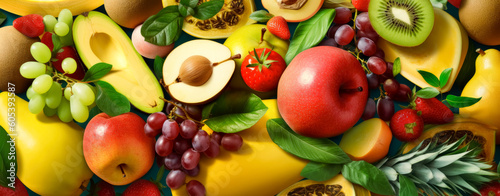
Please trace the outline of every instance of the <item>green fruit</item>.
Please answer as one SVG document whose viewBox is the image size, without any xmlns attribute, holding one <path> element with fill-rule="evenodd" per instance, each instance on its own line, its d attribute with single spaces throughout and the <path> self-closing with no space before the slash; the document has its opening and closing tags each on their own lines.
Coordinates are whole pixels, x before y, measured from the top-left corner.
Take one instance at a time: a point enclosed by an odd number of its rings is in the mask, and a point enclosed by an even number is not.
<svg viewBox="0 0 500 196">
<path fill-rule="evenodd" d="M 419 45 L 424 42 L 431 32 L 434 25 L 434 12 L 433 7 L 429 0 L 371 0 L 369 4 L 369 18 L 374 30 L 384 39 L 397 45 L 410 47 Z"/>
<path fill-rule="evenodd" d="M 289 41 L 281 39 L 272 34 L 268 31 L 264 32 L 263 41 L 261 42 L 262 29 L 267 27 L 266 25 L 258 24 L 252 24 L 240 28 L 228 37 L 224 43 L 231 51 L 231 55 L 241 54 L 241 59 L 235 59 L 236 65 L 236 69 L 231 80 L 230 85 L 232 88 L 241 89 L 252 92 L 256 94 L 262 98 L 268 98 L 273 96 L 274 92 L 263 93 L 251 90 L 245 83 L 241 75 L 241 66 L 243 59 L 250 53 L 248 52 L 258 48 L 268 48 L 272 49 L 279 54 L 284 58 L 289 46 Z"/>
<path fill-rule="evenodd" d="M 159 98 L 164 96 L 162 89 L 159 83 L 140 54 L 135 50 L 129 37 L 122 29 L 107 16 L 99 12 L 93 11 L 80 15 L 75 20 L 73 26 L 73 36 L 76 48 L 84 64 L 89 68 L 98 63 L 103 62 L 111 64 L 113 67 L 110 73 L 99 79 L 109 83 L 120 93 L 127 97 L 130 102 L 137 108 L 144 112 L 149 113 L 160 112 L 163 108 L 165 102 Z"/>
</svg>

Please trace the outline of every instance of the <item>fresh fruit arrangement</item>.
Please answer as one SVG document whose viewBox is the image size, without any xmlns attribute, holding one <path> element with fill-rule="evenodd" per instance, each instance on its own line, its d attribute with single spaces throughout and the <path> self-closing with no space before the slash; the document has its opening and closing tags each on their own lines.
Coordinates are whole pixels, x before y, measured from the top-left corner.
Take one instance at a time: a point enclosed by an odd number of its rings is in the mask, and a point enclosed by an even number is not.
<svg viewBox="0 0 500 196">
<path fill-rule="evenodd" d="M 495 195 L 500 181 L 500 169 L 496 144 L 500 143 L 496 98 L 500 46 L 496 34 L 500 34 L 496 9 L 500 7 L 498 1 L 446 0 L 119 0 L 96 1 L 91 3 L 62 1 L 48 2 L 13 0 L 0 5 L 0 48 L 0 160 L 0 194 L 41 195 L 155 195 L 192 196 L 217 195 L 440 195 Z"/>
</svg>

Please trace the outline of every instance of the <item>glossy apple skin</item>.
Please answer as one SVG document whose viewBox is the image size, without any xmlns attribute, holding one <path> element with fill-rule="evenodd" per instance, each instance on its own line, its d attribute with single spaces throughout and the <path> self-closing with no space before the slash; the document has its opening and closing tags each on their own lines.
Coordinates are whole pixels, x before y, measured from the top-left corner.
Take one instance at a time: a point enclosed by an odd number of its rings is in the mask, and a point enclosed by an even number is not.
<svg viewBox="0 0 500 196">
<path fill-rule="evenodd" d="M 105 181 L 113 185 L 126 185 L 144 176 L 150 169 L 154 163 L 155 153 L 154 144 L 155 146 L 155 139 L 147 136 L 144 131 L 145 122 L 141 117 L 136 114 L 130 112 L 115 117 L 111 117 L 104 113 L 99 114 L 90 120 L 85 130 L 83 141 L 83 148 L 85 159 L 90 169 L 99 177 Z M 120 168 L 121 164 L 126 176 L 124 177 Z"/>
<path fill-rule="evenodd" d="M 277 101 L 279 111 L 283 118 L 290 127 L 294 131 L 301 135 L 318 138 L 333 137 L 341 134 L 353 126 L 360 118 L 364 110 L 367 98 L 369 94 L 367 81 L 364 70 L 354 56 L 347 52 L 338 48 L 327 46 L 319 46 L 303 51 L 294 58 L 285 70 L 278 84 Z M 361 87 L 363 91 L 356 91 L 357 87 Z M 346 89 L 353 89 L 348 93 Z"/>
</svg>

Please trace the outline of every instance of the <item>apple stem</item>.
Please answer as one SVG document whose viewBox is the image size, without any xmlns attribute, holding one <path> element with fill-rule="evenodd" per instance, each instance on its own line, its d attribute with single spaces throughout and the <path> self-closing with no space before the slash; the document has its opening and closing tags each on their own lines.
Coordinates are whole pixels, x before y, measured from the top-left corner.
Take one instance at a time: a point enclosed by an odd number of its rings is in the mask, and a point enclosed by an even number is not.
<svg viewBox="0 0 500 196">
<path fill-rule="evenodd" d="M 126 175 L 123 169 L 123 167 L 121 163 L 119 166 L 123 175 L 123 176 L 125 179 Z"/>
<path fill-rule="evenodd" d="M 480 48 L 479 48 L 475 50 L 477 51 L 476 52 L 480 54 L 481 56 L 485 55 L 485 52 Z"/>
<path fill-rule="evenodd" d="M 259 44 L 261 44 L 264 40 L 264 35 L 267 30 L 265 29 L 267 28 L 262 28 L 261 31 L 261 38 Z"/>
<path fill-rule="evenodd" d="M 349 93 L 362 92 L 363 90 L 363 89 L 360 85 L 359 87 L 352 89 L 342 89 L 340 90 L 344 93 Z"/>
<path fill-rule="evenodd" d="M 230 60 L 239 59 L 241 58 L 241 54 L 238 54 L 234 55 L 222 61 L 213 63 L 212 66 L 216 66 Z"/>
</svg>

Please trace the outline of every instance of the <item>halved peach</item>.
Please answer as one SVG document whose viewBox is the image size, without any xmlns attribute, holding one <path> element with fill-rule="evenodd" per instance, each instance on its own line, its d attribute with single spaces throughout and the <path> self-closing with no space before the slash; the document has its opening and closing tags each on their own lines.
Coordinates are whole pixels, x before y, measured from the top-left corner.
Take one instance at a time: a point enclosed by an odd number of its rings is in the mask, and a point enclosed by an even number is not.
<svg viewBox="0 0 500 196">
<path fill-rule="evenodd" d="M 388 153 L 390 145 L 392 138 L 392 134 L 390 129 L 386 122 L 378 118 L 373 118 L 362 122 L 358 125 L 345 132 L 339 144 L 339 145 L 349 157 L 353 160 L 363 160 L 370 163 L 373 163 L 385 157 Z"/>
<path fill-rule="evenodd" d="M 288 22 L 299 22 L 304 21 L 310 18 L 317 13 L 322 6 L 324 0 L 310 0 L 306 1 L 304 5 L 299 9 L 294 10 L 294 9 L 281 9 L 277 1 L 278 0 L 262 0 L 262 4 L 264 8 L 268 10 L 268 12 L 276 16 L 282 16 Z"/>
</svg>

